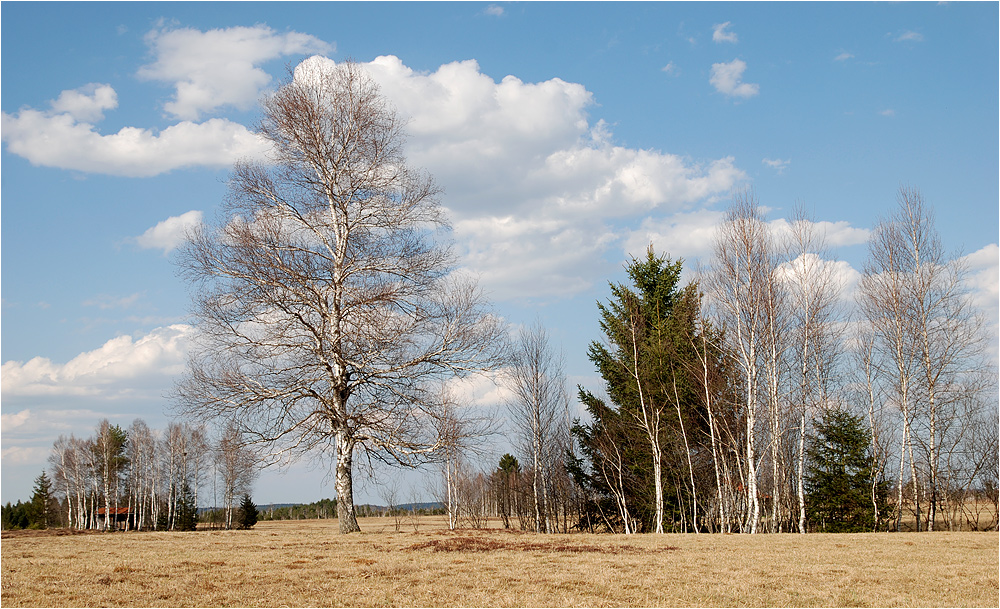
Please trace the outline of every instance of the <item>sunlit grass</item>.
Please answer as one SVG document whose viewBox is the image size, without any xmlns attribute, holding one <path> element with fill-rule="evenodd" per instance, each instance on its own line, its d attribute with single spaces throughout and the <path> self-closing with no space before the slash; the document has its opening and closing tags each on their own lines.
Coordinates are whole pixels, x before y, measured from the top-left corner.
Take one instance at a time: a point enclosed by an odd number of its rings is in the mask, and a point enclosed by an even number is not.
<svg viewBox="0 0 1000 609">
<path fill-rule="evenodd" d="M 807 535 L 538 535 L 497 530 L 448 532 L 440 519 L 422 520 L 417 528 L 404 519 L 397 533 L 392 519 L 363 520 L 364 533 L 343 537 L 336 534 L 336 521 L 263 522 L 251 531 L 200 531 L 193 533 L 127 533 L 54 536 L 8 536 L 2 540 L 2 606 L 920 606 L 998 606 L 998 537 L 996 533 L 959 533 Z"/>
</svg>

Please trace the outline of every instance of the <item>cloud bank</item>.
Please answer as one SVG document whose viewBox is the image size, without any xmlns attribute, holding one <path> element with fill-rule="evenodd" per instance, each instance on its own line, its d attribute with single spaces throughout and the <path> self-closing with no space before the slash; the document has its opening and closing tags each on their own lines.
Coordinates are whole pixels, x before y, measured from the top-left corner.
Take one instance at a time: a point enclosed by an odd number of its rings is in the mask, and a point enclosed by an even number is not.
<svg viewBox="0 0 1000 609">
<path fill-rule="evenodd" d="M 25 396 L 99 396 L 107 398 L 125 398 L 143 394 L 147 387 L 154 387 L 157 393 L 167 380 L 183 371 L 188 345 L 195 331 L 191 325 L 177 324 L 159 328 L 135 339 L 127 335 L 113 338 L 97 349 L 79 354 L 68 362 L 60 364 L 43 357 L 36 357 L 26 362 L 11 360 L 0 366 L 3 399 Z"/>
</svg>

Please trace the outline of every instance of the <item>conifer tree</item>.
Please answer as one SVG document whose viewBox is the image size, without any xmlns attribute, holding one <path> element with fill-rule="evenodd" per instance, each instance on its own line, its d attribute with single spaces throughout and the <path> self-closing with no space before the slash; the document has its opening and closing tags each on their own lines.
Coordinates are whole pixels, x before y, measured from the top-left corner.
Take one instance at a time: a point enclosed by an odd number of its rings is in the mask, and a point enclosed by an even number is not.
<svg viewBox="0 0 1000 609">
<path fill-rule="evenodd" d="M 28 510 L 29 528 L 40 529 L 47 529 L 50 518 L 50 504 L 52 503 L 51 482 L 44 470 L 35 480 L 32 499 L 28 505 Z"/>
<path fill-rule="evenodd" d="M 697 333 L 695 326 L 698 294 L 696 285 L 681 286 L 682 261 L 656 255 L 650 247 L 643 258 L 633 258 L 625 267 L 631 284 L 611 284 L 612 299 L 598 305 L 604 342 L 592 342 L 587 355 L 604 378 L 608 401 L 580 388 L 580 399 L 591 416 L 592 424 L 577 424 L 573 430 L 585 460 L 567 464 L 579 484 L 597 494 L 595 509 L 604 514 L 616 514 L 625 533 L 640 530 L 663 532 L 667 513 L 690 513 L 692 526 L 697 531 L 697 500 L 691 456 L 696 438 L 701 436 L 700 400 L 692 373 L 697 367 L 692 339 Z"/>
<path fill-rule="evenodd" d="M 886 513 L 884 505 L 888 490 L 888 481 L 874 481 L 877 470 L 871 447 L 870 438 L 862 418 L 840 409 L 827 411 L 816 424 L 816 433 L 810 438 L 807 454 L 809 465 L 806 481 L 807 497 L 807 514 L 813 525 L 821 532 L 860 532 L 876 530 L 875 509 L 871 499 L 871 490 L 874 484 L 881 505 L 878 513 Z"/>
<path fill-rule="evenodd" d="M 177 513 L 175 521 L 175 530 L 184 531 L 192 531 L 196 530 L 197 524 L 197 506 L 195 501 L 193 491 L 185 480 L 177 504 Z"/>
<path fill-rule="evenodd" d="M 238 528 L 244 530 L 252 529 L 258 521 L 258 511 L 257 507 L 253 502 L 249 494 L 244 494 L 239 511 L 238 518 Z"/>
</svg>

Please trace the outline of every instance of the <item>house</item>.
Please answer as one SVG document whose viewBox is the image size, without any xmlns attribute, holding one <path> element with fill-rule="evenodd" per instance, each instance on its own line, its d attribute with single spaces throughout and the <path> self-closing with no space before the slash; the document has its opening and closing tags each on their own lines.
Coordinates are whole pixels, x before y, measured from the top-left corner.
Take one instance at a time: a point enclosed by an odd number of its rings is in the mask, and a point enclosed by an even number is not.
<svg viewBox="0 0 1000 609">
<path fill-rule="evenodd" d="M 105 525 L 105 514 L 109 509 L 111 523 L 113 529 L 119 529 L 121 523 L 126 523 L 133 515 L 128 507 L 108 508 L 100 507 L 97 511 L 97 529 L 103 529 Z"/>
</svg>

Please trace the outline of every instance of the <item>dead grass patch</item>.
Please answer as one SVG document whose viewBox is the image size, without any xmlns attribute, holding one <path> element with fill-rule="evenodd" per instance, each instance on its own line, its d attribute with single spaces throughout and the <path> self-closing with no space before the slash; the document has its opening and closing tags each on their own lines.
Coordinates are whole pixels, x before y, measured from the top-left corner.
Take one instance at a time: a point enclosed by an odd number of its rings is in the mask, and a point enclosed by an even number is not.
<svg viewBox="0 0 1000 609">
<path fill-rule="evenodd" d="M 608 544 L 603 545 L 585 544 L 578 544 L 555 541 L 548 543 L 541 543 L 525 541 L 517 541 L 513 542 L 491 537 L 456 536 L 442 539 L 434 539 L 405 547 L 407 551 L 431 550 L 435 552 L 479 553 L 508 551 L 521 552 L 564 553 L 607 554 L 628 554 L 657 553 L 678 550 L 679 548 L 672 546 L 664 546 L 652 549 L 645 549 L 633 546 Z"/>
<path fill-rule="evenodd" d="M 126 533 L 73 536 L 20 536 L 3 539 L 0 602 L 4 607 L 33 606 L 361 606 L 483 606 L 487 607 L 564 606 L 997 606 L 1000 587 L 997 574 L 998 536 L 994 533 L 724 536 L 720 535 L 540 535 L 499 530 L 453 532 L 422 521 L 419 532 L 378 530 L 385 522 L 362 521 L 363 534 L 340 537 L 333 521 L 262 523 L 253 531 L 200 531 L 192 533 Z"/>
</svg>

